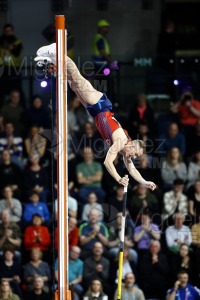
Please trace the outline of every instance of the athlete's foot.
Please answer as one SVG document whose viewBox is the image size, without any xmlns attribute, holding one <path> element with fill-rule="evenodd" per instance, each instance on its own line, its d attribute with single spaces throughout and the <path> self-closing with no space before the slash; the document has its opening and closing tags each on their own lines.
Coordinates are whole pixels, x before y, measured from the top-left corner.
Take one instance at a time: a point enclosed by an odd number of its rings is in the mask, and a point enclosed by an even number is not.
<svg viewBox="0 0 200 300">
<path fill-rule="evenodd" d="M 44 46 L 38 49 L 36 54 L 37 54 L 38 57 L 41 57 L 50 58 L 52 63 L 55 64 L 56 64 L 56 43 L 51 44 L 46 46 Z M 36 57 L 35 60 L 36 61 L 39 61 L 37 60 L 36 59 L 38 58 Z"/>
</svg>

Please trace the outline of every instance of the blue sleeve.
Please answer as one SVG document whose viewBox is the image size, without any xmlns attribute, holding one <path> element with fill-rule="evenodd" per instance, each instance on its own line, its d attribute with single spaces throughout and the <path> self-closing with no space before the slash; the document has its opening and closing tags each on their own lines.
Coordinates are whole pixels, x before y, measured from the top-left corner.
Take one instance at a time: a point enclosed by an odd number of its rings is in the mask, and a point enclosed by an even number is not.
<svg viewBox="0 0 200 300">
<path fill-rule="evenodd" d="M 97 48 L 100 50 L 104 50 L 105 49 L 105 45 L 103 39 L 99 39 L 97 43 Z"/>
<path fill-rule="evenodd" d="M 25 208 L 23 216 L 24 221 L 28 223 L 29 222 L 31 221 L 33 212 L 32 211 L 29 204 L 28 203 L 25 207 Z"/>
<path fill-rule="evenodd" d="M 49 221 L 50 219 L 50 215 L 47 205 L 43 203 L 44 213 L 44 217 L 45 221 Z"/>
</svg>

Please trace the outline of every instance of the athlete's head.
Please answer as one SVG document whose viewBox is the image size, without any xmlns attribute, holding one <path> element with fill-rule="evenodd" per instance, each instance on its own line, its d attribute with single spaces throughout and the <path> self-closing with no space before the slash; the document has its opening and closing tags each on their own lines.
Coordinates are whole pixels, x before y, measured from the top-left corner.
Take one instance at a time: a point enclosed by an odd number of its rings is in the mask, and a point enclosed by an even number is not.
<svg viewBox="0 0 200 300">
<path fill-rule="evenodd" d="M 131 157 L 135 158 L 140 156 L 143 155 L 145 148 L 145 143 L 141 140 L 131 140 L 125 145 L 124 149 L 126 154 L 124 155 L 127 157 Z"/>
</svg>

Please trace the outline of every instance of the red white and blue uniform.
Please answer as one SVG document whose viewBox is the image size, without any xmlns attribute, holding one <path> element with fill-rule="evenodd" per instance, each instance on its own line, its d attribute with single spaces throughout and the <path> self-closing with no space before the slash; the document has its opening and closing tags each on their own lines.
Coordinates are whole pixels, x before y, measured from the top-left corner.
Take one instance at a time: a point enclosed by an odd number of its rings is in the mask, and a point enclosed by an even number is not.
<svg viewBox="0 0 200 300">
<path fill-rule="evenodd" d="M 95 124 L 103 139 L 110 145 L 112 145 L 112 135 L 117 128 L 122 128 L 120 124 L 114 117 L 114 113 L 111 112 L 112 108 L 112 104 L 105 94 L 103 94 L 103 95 L 97 103 L 93 105 L 87 105 L 86 108 L 91 116 L 94 117 L 95 123 Z M 126 133 L 128 140 L 129 138 L 127 133 L 124 129 L 125 135 Z"/>
</svg>

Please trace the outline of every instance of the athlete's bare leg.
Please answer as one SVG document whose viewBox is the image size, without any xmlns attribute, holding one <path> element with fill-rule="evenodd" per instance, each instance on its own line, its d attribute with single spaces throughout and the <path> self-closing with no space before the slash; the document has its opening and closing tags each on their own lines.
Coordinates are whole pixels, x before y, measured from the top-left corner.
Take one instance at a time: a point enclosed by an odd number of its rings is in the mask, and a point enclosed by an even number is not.
<svg viewBox="0 0 200 300">
<path fill-rule="evenodd" d="M 89 81 L 84 78 L 80 73 L 76 65 L 70 58 L 66 56 L 66 63 L 67 79 L 70 85 L 70 86 L 85 107 L 87 104 L 92 105 L 96 104 L 103 94 L 95 89 L 94 88 Z M 55 43 L 48 46 L 41 47 L 37 52 L 37 54 L 40 58 L 40 56 L 45 57 L 49 57 L 54 65 L 56 62 L 56 45 Z"/>
</svg>

